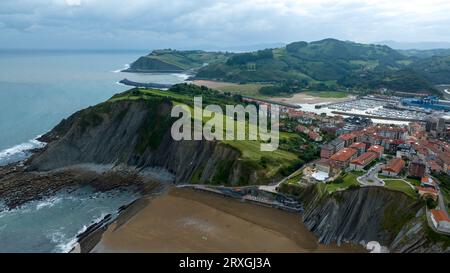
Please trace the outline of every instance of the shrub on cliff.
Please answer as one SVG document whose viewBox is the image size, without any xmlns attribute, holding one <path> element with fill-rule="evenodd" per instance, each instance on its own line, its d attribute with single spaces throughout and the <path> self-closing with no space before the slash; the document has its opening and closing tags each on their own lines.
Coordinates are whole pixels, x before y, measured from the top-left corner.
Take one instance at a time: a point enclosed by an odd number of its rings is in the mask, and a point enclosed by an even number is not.
<svg viewBox="0 0 450 273">
<path fill-rule="evenodd" d="M 426 203 L 426 205 L 428 209 L 432 209 L 436 208 L 437 204 L 437 202 L 433 199 L 431 197 L 427 197 L 425 201 Z"/>
</svg>

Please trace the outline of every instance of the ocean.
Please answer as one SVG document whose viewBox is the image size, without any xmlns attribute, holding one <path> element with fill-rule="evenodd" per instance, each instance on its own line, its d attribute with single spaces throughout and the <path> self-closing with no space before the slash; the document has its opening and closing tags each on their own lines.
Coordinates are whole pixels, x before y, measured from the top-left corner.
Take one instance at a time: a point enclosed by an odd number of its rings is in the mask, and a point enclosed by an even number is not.
<svg viewBox="0 0 450 273">
<path fill-rule="evenodd" d="M 116 93 L 124 91 L 131 88 L 116 83 L 125 78 L 138 82 L 179 83 L 186 79 L 184 74 L 141 74 L 123 73 L 119 71 L 141 56 L 149 52 L 143 51 L 42 51 L 20 50 L 0 50 L 0 151 L 28 141 L 48 131 L 64 118 L 79 110 L 106 100 Z"/>
<path fill-rule="evenodd" d="M 0 50 L 0 166 L 27 158 L 30 154 L 28 150 L 45 145 L 34 139 L 48 131 L 65 118 L 79 110 L 101 102 L 120 92 L 131 88 L 117 82 L 127 77 L 131 81 L 143 82 L 168 83 L 173 84 L 183 82 L 188 76 L 181 74 L 136 74 L 119 72 L 148 51 L 104 51 L 100 50 L 84 51 L 56 50 Z M 119 207 L 130 203 L 139 197 L 134 191 L 113 191 L 105 193 L 97 193 L 88 187 L 73 192 L 63 191 L 44 200 L 30 202 L 14 210 L 8 210 L 0 205 L 0 252 L 67 252 L 72 248 L 77 234 L 93 223 L 103 218 L 106 214 L 115 213 Z"/>
</svg>

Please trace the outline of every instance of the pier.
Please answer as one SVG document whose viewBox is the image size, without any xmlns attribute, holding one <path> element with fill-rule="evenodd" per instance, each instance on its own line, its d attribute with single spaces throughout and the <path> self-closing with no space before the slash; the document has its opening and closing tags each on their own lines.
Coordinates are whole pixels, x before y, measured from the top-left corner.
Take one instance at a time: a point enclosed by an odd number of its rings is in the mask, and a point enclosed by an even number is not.
<svg viewBox="0 0 450 273">
<path fill-rule="evenodd" d="M 415 122 L 425 122 L 425 120 L 421 119 L 411 119 L 395 117 L 379 116 L 364 114 L 360 114 L 348 112 L 338 111 L 332 111 L 333 114 L 345 116 L 355 116 L 368 118 L 375 119 L 379 119 L 396 121 Z"/>
</svg>

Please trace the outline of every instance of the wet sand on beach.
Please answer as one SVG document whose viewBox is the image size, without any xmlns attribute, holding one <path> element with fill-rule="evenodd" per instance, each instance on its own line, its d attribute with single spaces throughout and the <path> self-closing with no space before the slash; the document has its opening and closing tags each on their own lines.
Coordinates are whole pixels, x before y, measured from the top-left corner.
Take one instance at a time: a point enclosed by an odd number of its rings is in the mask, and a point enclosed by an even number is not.
<svg viewBox="0 0 450 273">
<path fill-rule="evenodd" d="M 300 215 L 279 210 L 242 202 L 214 194 L 186 189 L 173 188 L 169 192 L 148 200 L 140 211 L 130 214 L 124 213 L 116 222 L 109 226 L 99 243 L 91 252 L 257 252 L 364 252 L 363 248 L 359 246 L 347 245 L 339 247 L 335 245 L 327 246 L 318 244 L 316 238 L 300 221 Z"/>
</svg>

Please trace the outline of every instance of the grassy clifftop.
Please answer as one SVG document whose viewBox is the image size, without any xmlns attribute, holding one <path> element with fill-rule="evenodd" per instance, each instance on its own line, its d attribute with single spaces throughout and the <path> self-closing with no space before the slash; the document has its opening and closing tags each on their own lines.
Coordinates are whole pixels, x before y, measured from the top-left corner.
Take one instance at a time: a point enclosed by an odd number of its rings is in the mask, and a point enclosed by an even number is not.
<svg viewBox="0 0 450 273">
<path fill-rule="evenodd" d="M 273 152 L 265 152 L 260 150 L 261 140 L 221 140 L 220 143 L 229 147 L 239 152 L 239 159 L 243 164 L 243 171 L 258 171 L 268 177 L 273 177 L 286 175 L 294 170 L 307 160 L 302 158 L 302 153 L 297 150 L 302 140 L 295 134 L 280 132 L 280 149 Z M 204 105 L 213 104 L 218 105 L 223 107 L 228 104 L 234 105 L 242 102 L 240 96 L 226 95 L 214 90 L 193 85 L 182 84 L 165 91 L 152 89 L 134 89 L 114 96 L 107 102 L 112 103 L 122 101 L 134 101 L 138 100 L 151 101 L 162 98 L 170 102 L 174 105 L 179 104 L 186 104 L 193 112 L 194 106 L 193 96 L 202 95 Z M 226 168 L 231 168 L 233 162 L 224 162 L 222 168 L 224 168 L 223 172 L 227 172 Z M 221 117 L 224 121 L 231 118 L 223 114 Z M 245 126 L 248 135 L 250 125 L 246 122 Z M 205 123 L 211 118 L 203 118 L 201 122 Z M 139 146 L 145 151 L 145 143 Z"/>
<path fill-rule="evenodd" d="M 216 52 L 207 52 L 198 50 L 194 51 L 180 51 L 167 49 L 169 50 L 156 50 L 150 53 L 149 55 L 141 57 L 132 64 L 126 71 L 133 72 L 181 72 L 194 69 L 197 69 L 207 64 L 226 61 L 228 54 Z"/>
</svg>

